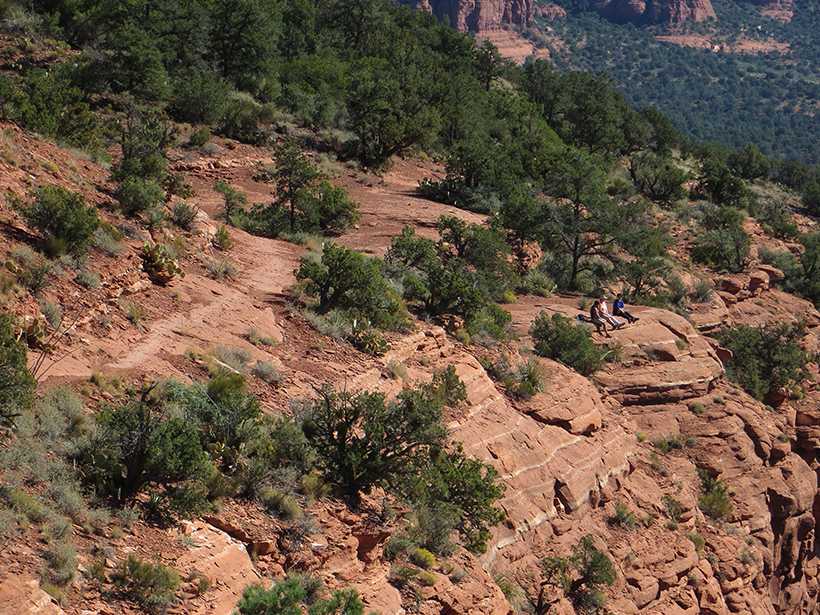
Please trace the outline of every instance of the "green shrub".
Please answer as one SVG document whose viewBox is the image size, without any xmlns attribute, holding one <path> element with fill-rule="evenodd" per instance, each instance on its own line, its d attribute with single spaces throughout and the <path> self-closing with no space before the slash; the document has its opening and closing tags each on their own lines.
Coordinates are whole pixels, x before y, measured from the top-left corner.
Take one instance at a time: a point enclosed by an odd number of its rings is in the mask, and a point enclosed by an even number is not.
<svg viewBox="0 0 820 615">
<path fill-rule="evenodd" d="M 326 477 L 336 481 L 344 492 L 355 500 L 361 491 L 368 492 L 376 483 L 383 484 L 409 500 L 414 506 L 447 512 L 446 516 L 455 524 L 467 549 L 480 553 L 491 536 L 489 529 L 504 519 L 504 512 L 492 505 L 503 495 L 503 489 L 496 485 L 497 473 L 494 467 L 466 457 L 459 445 L 451 445 L 447 451 L 446 429 L 441 422 L 443 405 L 433 389 L 424 388 L 404 391 L 388 403 L 383 394 L 366 392 L 356 395 L 326 388 L 319 391 L 319 399 L 311 403 L 304 414 L 303 430 L 325 463 Z"/>
<path fill-rule="evenodd" d="M 209 277 L 218 281 L 224 281 L 233 278 L 238 271 L 232 261 L 227 258 L 222 258 L 220 259 L 207 259 L 203 264 L 204 267 Z"/>
<path fill-rule="evenodd" d="M 545 386 L 543 373 L 540 362 L 537 358 L 531 358 L 525 363 L 519 364 L 517 367 L 518 392 L 527 396 L 543 391 Z"/>
<path fill-rule="evenodd" d="M 691 255 L 693 260 L 707 264 L 719 264 L 723 265 L 732 272 L 739 272 L 744 269 L 750 249 L 750 238 L 742 226 L 745 219 L 743 212 L 732 206 L 724 206 L 711 209 L 705 213 L 702 219 L 702 224 L 706 230 L 702 237 L 698 246 L 693 250 Z"/>
<path fill-rule="evenodd" d="M 147 318 L 147 314 L 143 307 L 131 300 L 120 301 L 118 307 L 122 309 L 127 319 L 139 329 L 144 329 L 143 321 Z"/>
<path fill-rule="evenodd" d="M 689 299 L 695 303 L 707 303 L 712 299 L 713 293 L 713 283 L 708 278 L 698 278 L 693 287 L 689 291 Z"/>
<path fill-rule="evenodd" d="M 195 124 L 214 124 L 220 120 L 228 98 L 229 86 L 208 70 L 203 73 L 193 68 L 180 71 L 179 75 L 174 81 L 174 93 L 169 104 L 169 112 L 177 121 Z"/>
<path fill-rule="evenodd" d="M 330 487 L 324 482 L 319 474 L 315 472 L 311 472 L 300 477 L 300 488 L 303 494 L 308 501 L 324 498 L 330 495 L 331 491 Z"/>
<path fill-rule="evenodd" d="M 340 482 L 347 493 L 354 495 L 378 482 L 394 480 L 408 471 L 429 446 L 442 444 L 446 431 L 440 423 L 442 406 L 420 391 L 404 391 L 395 401 L 387 403 L 384 394 L 366 392 L 355 396 L 347 391 L 339 392 L 326 388 L 321 390 L 319 399 L 312 403 L 305 419 L 319 454 L 324 458 L 328 471 L 327 475 Z"/>
<path fill-rule="evenodd" d="M 782 204 L 769 202 L 764 205 L 762 213 L 757 216 L 758 221 L 760 222 L 764 230 L 769 236 L 786 241 L 793 241 L 799 237 L 801 233 L 798 225 L 795 219 L 784 210 Z"/>
<path fill-rule="evenodd" d="M 260 379 L 270 384 L 275 384 L 280 383 L 283 379 L 275 365 L 268 362 L 257 361 L 257 362 L 251 369 L 251 374 L 255 377 Z"/>
<path fill-rule="evenodd" d="M 434 567 L 436 564 L 436 560 L 434 555 L 429 550 L 421 548 L 417 548 L 410 554 L 410 560 L 416 565 L 424 569 L 428 569 Z"/>
<path fill-rule="evenodd" d="M 276 339 L 271 337 L 261 335 L 259 331 L 254 327 L 249 327 L 246 332 L 246 337 L 250 343 L 256 346 L 264 345 L 272 347 L 278 345 Z"/>
<path fill-rule="evenodd" d="M 557 287 L 548 275 L 539 269 L 534 269 L 527 274 L 523 279 L 520 288 L 523 292 L 543 297 L 550 297 Z"/>
<path fill-rule="evenodd" d="M 116 191 L 115 195 L 123 212 L 129 215 L 134 215 L 142 212 L 152 207 L 162 204 L 165 199 L 165 193 L 161 186 L 153 182 L 133 177 L 127 177 L 119 186 Z"/>
<path fill-rule="evenodd" d="M 168 221 L 168 217 L 164 206 L 159 206 L 155 207 L 150 207 L 144 211 L 145 226 L 151 233 L 156 232 L 166 227 Z"/>
<path fill-rule="evenodd" d="M 731 513 L 733 509 L 733 505 L 726 494 L 718 493 L 710 493 L 699 496 L 698 500 L 698 507 L 708 516 L 716 520 L 722 520 L 728 517 Z"/>
<path fill-rule="evenodd" d="M 45 572 L 45 576 L 48 581 L 58 586 L 63 586 L 73 581 L 77 574 L 76 548 L 71 544 L 64 542 L 55 542 L 50 545 L 47 555 L 48 566 Z"/>
<path fill-rule="evenodd" d="M 615 505 L 615 514 L 612 520 L 614 524 L 619 525 L 627 529 L 634 528 L 637 523 L 635 515 L 623 502 L 617 502 Z"/>
<path fill-rule="evenodd" d="M 505 572 L 496 571 L 492 571 L 492 578 L 495 583 L 501 590 L 508 602 L 516 612 L 520 609 L 522 598 L 522 589 L 512 574 Z"/>
<path fill-rule="evenodd" d="M 300 267 L 295 273 L 297 280 L 304 280 L 307 293 L 317 296 L 318 304 L 315 310 L 322 315 L 337 309 L 346 313 L 350 320 L 358 320 L 380 329 L 395 329 L 406 325 L 405 308 L 395 292 L 388 285 L 381 272 L 378 259 L 367 259 L 359 253 L 326 241 L 320 263 L 305 256 L 300 260 Z"/>
<path fill-rule="evenodd" d="M 502 340 L 506 339 L 508 329 L 512 319 L 511 314 L 496 303 L 488 303 L 476 312 L 468 315 L 467 324 L 467 332 L 471 338 L 487 345 L 486 341 L 488 337 L 493 340 Z M 472 340 L 467 338 L 466 345 L 470 344 Z M 456 336 L 458 340 L 458 331 L 456 331 Z"/>
<path fill-rule="evenodd" d="M 54 256 L 64 253 L 78 255 L 86 253 L 93 237 L 101 221 L 94 206 L 87 206 L 82 195 L 70 192 L 61 186 L 46 185 L 40 187 L 36 192 L 34 202 L 28 206 L 17 202 L 13 204 L 28 222 L 43 233 L 46 244 L 47 252 Z"/>
<path fill-rule="evenodd" d="M 329 599 L 316 599 L 318 587 L 309 577 L 290 576 L 279 581 L 269 589 L 265 589 L 260 585 L 252 585 L 244 590 L 242 598 L 237 606 L 238 615 L 298 615 L 306 610 L 312 615 L 329 615 L 335 613 L 354 615 L 364 615 L 364 607 L 355 589 L 334 590 Z"/>
<path fill-rule="evenodd" d="M 15 334 L 14 328 L 17 323 L 14 315 L 4 311 L 0 316 L 0 425 L 14 425 L 14 420 L 22 412 L 29 409 L 34 402 L 34 393 L 38 383 L 28 368 L 28 353 L 25 342 L 21 341 Z"/>
<path fill-rule="evenodd" d="M 429 388 L 446 406 L 456 407 L 462 402 L 467 399 L 467 393 L 466 386 L 456 372 L 456 367 L 450 363 L 444 370 L 434 372 Z"/>
<path fill-rule="evenodd" d="M 414 543 L 433 553 L 440 555 L 450 555 L 454 551 L 455 545 L 452 538 L 458 521 L 448 514 L 448 507 L 435 503 L 418 504 L 414 509 L 414 522 L 410 529 L 410 534 L 413 539 Z"/>
<path fill-rule="evenodd" d="M 115 587 L 121 591 L 132 596 L 135 600 L 150 612 L 162 612 L 175 600 L 175 592 L 181 581 L 179 574 L 174 570 L 162 564 L 158 556 L 152 563 L 141 560 L 130 554 L 127 559 L 119 561 L 112 575 Z"/>
<path fill-rule="evenodd" d="M 104 222 L 97 231 L 93 238 L 93 245 L 107 254 L 111 256 L 119 255 L 129 249 L 120 241 L 124 235 L 123 233 L 111 225 Z"/>
<path fill-rule="evenodd" d="M 702 535 L 695 533 L 683 533 L 694 545 L 699 556 L 702 555 L 703 550 L 705 546 L 705 539 Z"/>
<path fill-rule="evenodd" d="M 199 211 L 197 207 L 191 205 L 183 201 L 174 204 L 172 208 L 172 219 L 175 224 L 184 230 L 191 231 Z"/>
<path fill-rule="evenodd" d="M 70 518 L 58 516 L 42 524 L 41 531 L 43 538 L 47 543 L 51 543 L 61 539 L 72 529 L 72 522 Z"/>
<path fill-rule="evenodd" d="M 260 498 L 263 505 L 269 510 L 277 514 L 283 519 L 291 521 L 299 519 L 302 515 L 302 510 L 295 498 L 284 493 L 270 489 L 263 491 Z"/>
<path fill-rule="evenodd" d="M 223 224 L 216 231 L 213 240 L 213 244 L 216 248 L 224 251 L 228 251 L 232 249 L 233 245 L 227 226 Z"/>
<path fill-rule="evenodd" d="M 30 521 L 36 522 L 40 521 L 44 518 L 46 513 L 44 508 L 35 500 L 24 491 L 14 490 L 10 490 L 7 496 L 12 507 L 17 513 L 21 514 Z"/>
<path fill-rule="evenodd" d="M 601 351 L 604 352 L 603 359 L 606 363 L 617 364 L 622 363 L 623 359 L 624 346 L 620 340 L 614 339 L 609 342 L 606 346 L 601 347 Z"/>
<path fill-rule="evenodd" d="M 50 301 L 44 300 L 40 302 L 40 308 L 43 315 L 53 330 L 58 331 L 62 323 L 62 312 L 60 306 Z"/>
<path fill-rule="evenodd" d="M 221 214 L 224 218 L 227 225 L 234 226 L 234 218 L 239 214 L 245 211 L 245 207 L 247 204 L 247 196 L 241 193 L 236 190 L 226 182 L 220 180 L 216 182 L 213 187 L 215 191 L 222 195 L 223 199 L 223 203 L 221 209 Z"/>
<path fill-rule="evenodd" d="M 98 275 L 86 269 L 77 269 L 75 280 L 79 285 L 89 289 L 98 289 L 101 281 Z"/>
<path fill-rule="evenodd" d="M 144 388 L 140 400 L 134 400 L 106 409 L 96 416 L 98 427 L 93 449 L 86 443 L 77 454 L 84 479 L 95 487 L 99 493 L 120 495 L 126 497 L 139 491 L 147 480 L 168 484 L 174 483 L 174 488 L 168 491 L 172 499 L 183 487 L 180 483 L 206 476 L 207 458 L 202 448 L 200 436 L 192 422 L 178 417 L 169 418 L 155 411 L 148 400 L 155 385 Z"/>
<path fill-rule="evenodd" d="M 137 509 L 129 506 L 124 506 L 124 507 L 116 511 L 115 516 L 125 528 L 130 528 L 139 518 L 139 513 Z"/>
<path fill-rule="evenodd" d="M 542 564 L 546 583 L 561 589 L 568 598 L 587 612 L 595 612 L 606 603 L 606 598 L 600 590 L 601 585 L 613 585 L 617 577 L 613 563 L 608 556 L 594 546 L 594 537 L 586 534 L 573 549 L 573 555 L 569 557 L 547 557 Z"/>
<path fill-rule="evenodd" d="M 208 501 L 209 490 L 203 485 L 198 483 L 187 482 L 180 485 L 168 488 L 168 494 L 169 498 L 168 507 L 170 511 L 179 518 L 191 520 L 195 519 L 209 509 L 210 505 Z"/>
<path fill-rule="evenodd" d="M 535 344 L 536 351 L 542 356 L 559 361 L 571 367 L 583 375 L 588 375 L 603 365 L 602 354 L 595 346 L 587 331 L 583 328 L 574 326 L 572 319 L 556 313 L 550 318 L 546 311 L 542 311 L 531 324 L 530 333 Z"/>
<path fill-rule="evenodd" d="M 62 607 L 65 603 L 66 598 L 64 592 L 58 587 L 46 581 L 41 581 L 39 585 L 40 589 L 41 589 L 48 594 Z"/>
<path fill-rule="evenodd" d="M 326 181 L 322 181 L 315 189 L 315 196 L 307 201 L 303 207 L 306 217 L 310 224 L 318 227 L 324 233 L 332 233 L 337 234 L 356 223 L 360 219 L 361 215 L 358 210 L 360 204 L 348 199 L 349 193 L 344 187 L 334 187 Z"/>
<path fill-rule="evenodd" d="M 704 413 L 706 409 L 702 403 L 698 402 L 694 402 L 689 405 L 689 410 L 693 412 L 694 414 L 699 415 Z"/>
<path fill-rule="evenodd" d="M 164 185 L 166 192 L 166 201 L 170 201 L 172 196 L 178 196 L 181 198 L 190 198 L 196 196 L 196 192 L 193 187 L 190 181 L 188 181 L 187 176 L 181 173 L 169 173 L 164 181 Z"/>
<path fill-rule="evenodd" d="M 450 576 L 451 581 L 456 584 L 460 583 L 470 577 L 467 571 L 462 568 L 454 568 Z"/>
<path fill-rule="evenodd" d="M 468 346 L 471 344 L 471 336 L 467 330 L 463 328 L 458 328 L 453 334 L 456 339 L 461 343 Z"/>
<path fill-rule="evenodd" d="M 427 586 L 431 587 L 435 585 L 438 579 L 434 573 L 427 571 L 420 571 L 417 577 L 419 581 L 423 586 Z"/>
<path fill-rule="evenodd" d="M 415 568 L 409 567 L 402 567 L 400 568 L 391 570 L 391 573 L 399 580 L 404 583 L 408 583 L 412 579 L 418 577 L 421 571 Z"/>
<path fill-rule="evenodd" d="M 664 476 L 669 476 L 669 471 L 662 465 L 658 456 L 655 452 L 650 455 L 650 461 L 652 468 L 659 472 Z M 662 441 L 665 443 L 665 440 Z"/>
<path fill-rule="evenodd" d="M 733 505 L 727 494 L 727 487 L 719 480 L 710 476 L 705 470 L 698 468 L 698 473 L 701 479 L 701 490 L 702 494 L 698 499 L 698 507 L 708 516 L 716 520 L 724 520 L 730 515 L 733 509 Z"/>
<path fill-rule="evenodd" d="M 35 253 L 26 246 L 20 246 L 12 250 L 11 257 L 5 266 L 16 275 L 18 281 L 32 293 L 37 294 L 50 285 L 50 279 L 54 269 L 52 263 L 40 255 Z"/>
<path fill-rule="evenodd" d="M 106 568 L 106 564 L 104 559 L 99 559 L 92 562 L 88 568 L 86 573 L 88 577 L 97 581 L 98 583 L 103 584 L 107 581 Z"/>
<path fill-rule="evenodd" d="M 384 556 L 389 561 L 393 561 L 398 557 L 409 550 L 414 546 L 414 541 L 408 536 L 395 533 L 390 536 L 384 548 Z"/>
<path fill-rule="evenodd" d="M 722 346 L 732 351 L 733 356 L 725 362 L 727 379 L 740 384 L 747 393 L 760 400 L 785 388 L 795 387 L 810 377 L 805 367 L 809 362 L 809 357 L 799 344 L 805 335 L 805 324 L 797 322 L 792 324 L 782 323 L 772 324 L 764 328 L 750 327 L 742 324 L 719 332 L 716 336 Z"/>
<path fill-rule="evenodd" d="M 204 145 L 211 139 L 211 131 L 207 126 L 203 126 L 197 130 L 190 135 L 189 142 L 190 147 L 200 147 Z"/>
</svg>

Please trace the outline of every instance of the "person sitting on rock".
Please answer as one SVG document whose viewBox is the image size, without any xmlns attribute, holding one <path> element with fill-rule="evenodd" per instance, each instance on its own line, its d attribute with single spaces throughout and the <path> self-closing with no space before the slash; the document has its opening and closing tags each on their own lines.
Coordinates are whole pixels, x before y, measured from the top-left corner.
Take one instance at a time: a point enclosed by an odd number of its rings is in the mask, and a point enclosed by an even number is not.
<svg viewBox="0 0 820 615">
<path fill-rule="evenodd" d="M 626 318 L 630 324 L 636 322 L 639 318 L 633 316 L 628 312 L 624 309 L 625 303 L 621 293 L 618 293 L 615 301 L 613 307 L 613 315 L 620 316 Z"/>
<path fill-rule="evenodd" d="M 596 299 L 590 309 L 590 321 L 596 328 L 596 332 L 600 334 L 602 330 L 606 337 L 611 337 L 606 328 L 606 321 L 602 319 L 600 309 L 600 300 Z"/>
<path fill-rule="evenodd" d="M 620 321 L 615 318 L 609 312 L 606 302 L 605 298 L 602 298 L 599 303 L 600 318 L 609 324 L 610 324 L 613 329 L 618 329 L 626 323 Z"/>
</svg>

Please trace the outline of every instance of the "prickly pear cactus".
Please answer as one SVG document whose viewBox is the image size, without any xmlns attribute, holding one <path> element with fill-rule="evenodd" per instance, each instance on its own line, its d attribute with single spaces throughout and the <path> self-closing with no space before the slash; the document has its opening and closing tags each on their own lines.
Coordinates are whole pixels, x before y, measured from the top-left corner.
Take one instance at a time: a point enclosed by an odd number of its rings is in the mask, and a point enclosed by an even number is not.
<svg viewBox="0 0 820 615">
<path fill-rule="evenodd" d="M 167 254 L 165 247 L 159 244 L 151 245 L 144 243 L 141 255 L 143 262 L 142 267 L 152 282 L 159 285 L 165 285 L 169 282 L 177 275 L 184 278 L 185 274 L 177 262 Z"/>
<path fill-rule="evenodd" d="M 383 356 L 393 348 L 381 336 L 378 331 L 370 328 L 370 322 L 361 322 L 354 320 L 351 334 L 348 339 L 359 350 L 373 356 Z"/>
<path fill-rule="evenodd" d="M 48 350 L 48 346 L 45 342 L 45 328 L 43 323 L 37 318 L 27 317 L 23 322 L 22 328 L 26 343 L 30 349 Z"/>
</svg>

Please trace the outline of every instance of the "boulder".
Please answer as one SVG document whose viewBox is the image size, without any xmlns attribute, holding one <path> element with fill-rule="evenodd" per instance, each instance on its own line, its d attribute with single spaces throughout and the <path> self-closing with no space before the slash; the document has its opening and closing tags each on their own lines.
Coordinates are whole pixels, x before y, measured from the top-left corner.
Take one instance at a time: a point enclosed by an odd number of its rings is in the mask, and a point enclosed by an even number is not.
<svg viewBox="0 0 820 615">
<path fill-rule="evenodd" d="M 190 613 L 198 615 L 232 615 L 244 589 L 248 586 L 262 581 L 262 577 L 256 569 L 248 553 L 246 545 L 208 523 L 203 521 L 184 523 L 184 532 L 194 541 L 194 546 L 190 548 L 174 562 L 174 568 L 184 576 L 192 573 L 210 579 L 211 585 L 203 599 L 197 599 L 189 609 Z"/>
<path fill-rule="evenodd" d="M 55 599 L 40 588 L 38 579 L 22 575 L 10 575 L 0 581 L 0 612 L 17 615 L 65 615 L 65 611 L 58 605 Z"/>
</svg>

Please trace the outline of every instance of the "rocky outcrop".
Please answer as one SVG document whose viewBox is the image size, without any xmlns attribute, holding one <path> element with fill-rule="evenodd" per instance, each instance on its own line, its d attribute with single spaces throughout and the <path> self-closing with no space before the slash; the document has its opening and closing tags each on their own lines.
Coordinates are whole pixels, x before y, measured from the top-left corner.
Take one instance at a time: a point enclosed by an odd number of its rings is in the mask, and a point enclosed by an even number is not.
<svg viewBox="0 0 820 615">
<path fill-rule="evenodd" d="M 591 8 L 607 19 L 618 23 L 629 22 L 642 24 L 653 23 L 666 23 L 674 25 L 680 24 L 690 19 L 699 22 L 709 19 L 717 19 L 710 0 L 674 0 L 667 2 L 656 0 L 602 0 L 590 4 Z"/>
<path fill-rule="evenodd" d="M 422 336 L 408 336 L 404 344 L 394 343 L 392 353 L 410 364 L 423 355 L 424 370 L 408 367 L 409 378 L 423 381 L 433 371 L 454 364 L 460 377 L 467 387 L 468 396 L 462 410 L 448 422 L 453 439 L 462 442 L 466 453 L 494 465 L 507 488 L 507 495 L 500 503 L 508 518 L 495 532 L 495 539 L 485 560 L 487 567 L 502 550 L 505 558 L 531 558 L 527 546 L 552 534 L 553 530 L 547 521 L 562 513 L 582 510 L 599 501 L 618 487 L 629 471 L 629 459 L 634 453 L 636 440 L 624 420 L 612 420 L 612 410 L 592 383 L 565 366 L 549 361 L 542 361 L 543 376 L 548 383 L 545 390 L 525 402 L 513 402 L 501 392 L 474 356 L 461 349 L 439 329 L 431 329 Z"/>
<path fill-rule="evenodd" d="M 244 544 L 203 521 L 184 524 L 184 532 L 194 546 L 174 562 L 175 568 L 187 574 L 209 579 L 214 589 L 205 599 L 199 601 L 188 611 L 193 614 L 228 615 L 234 612 L 237 603 L 246 587 L 254 583 L 262 583 L 262 577 L 256 569 Z"/>
<path fill-rule="evenodd" d="M 684 318 L 662 309 L 634 308 L 641 321 L 613 333 L 623 351 L 625 362 L 596 373 L 593 383 L 553 361 L 541 360 L 546 389 L 527 400 L 508 398 L 472 356 L 436 329 L 408 337 L 409 345 L 393 344 L 397 358 L 412 366 L 414 379 L 452 362 L 470 392 L 466 403 L 450 422 L 452 433 L 469 454 L 495 465 L 508 490 L 500 504 L 508 514 L 482 562 L 489 568 L 510 571 L 535 596 L 543 556 L 567 556 L 582 535 L 591 534 L 617 565 L 618 579 L 610 592 L 610 611 L 637 615 L 661 612 L 766 615 L 778 612 L 813 613 L 820 589 L 815 581 L 818 560 L 813 554 L 816 525 L 817 462 L 813 462 L 820 437 L 817 401 L 805 401 L 797 412 L 786 404 L 776 413 L 722 380 L 721 349 L 704 337 Z M 755 272 L 740 279 L 719 281 L 720 292 L 739 300 L 724 308 L 727 321 L 746 318 L 737 306 L 762 301 L 774 307 L 780 294 L 769 286 L 778 272 Z M 724 526 L 705 516 L 697 504 L 701 494 L 697 467 L 727 484 L 734 508 Z M 524 326 L 537 308 L 572 316 L 579 310 L 564 298 L 537 299 L 538 306 L 517 305 L 513 318 Z M 616 503 L 634 512 L 635 529 L 614 523 Z M 681 509 L 674 524 L 669 525 L 668 501 L 677 501 Z M 510 366 L 520 361 L 516 348 L 505 348 Z M 650 441 L 677 443 L 666 455 Z M 557 596 L 556 612 L 571 612 L 572 607 Z M 786 436 L 796 428 L 798 444 Z"/>
<path fill-rule="evenodd" d="M 484 32 L 501 28 L 504 24 L 521 25 L 526 25 L 532 15 L 532 0 L 414 0 L 412 3 L 415 7 L 432 13 L 442 21 L 461 31 Z"/>
<path fill-rule="evenodd" d="M 38 577 L 8 576 L 0 581 L 0 612 L 18 615 L 66 615 L 57 603 L 55 599 L 40 588 Z"/>
</svg>

